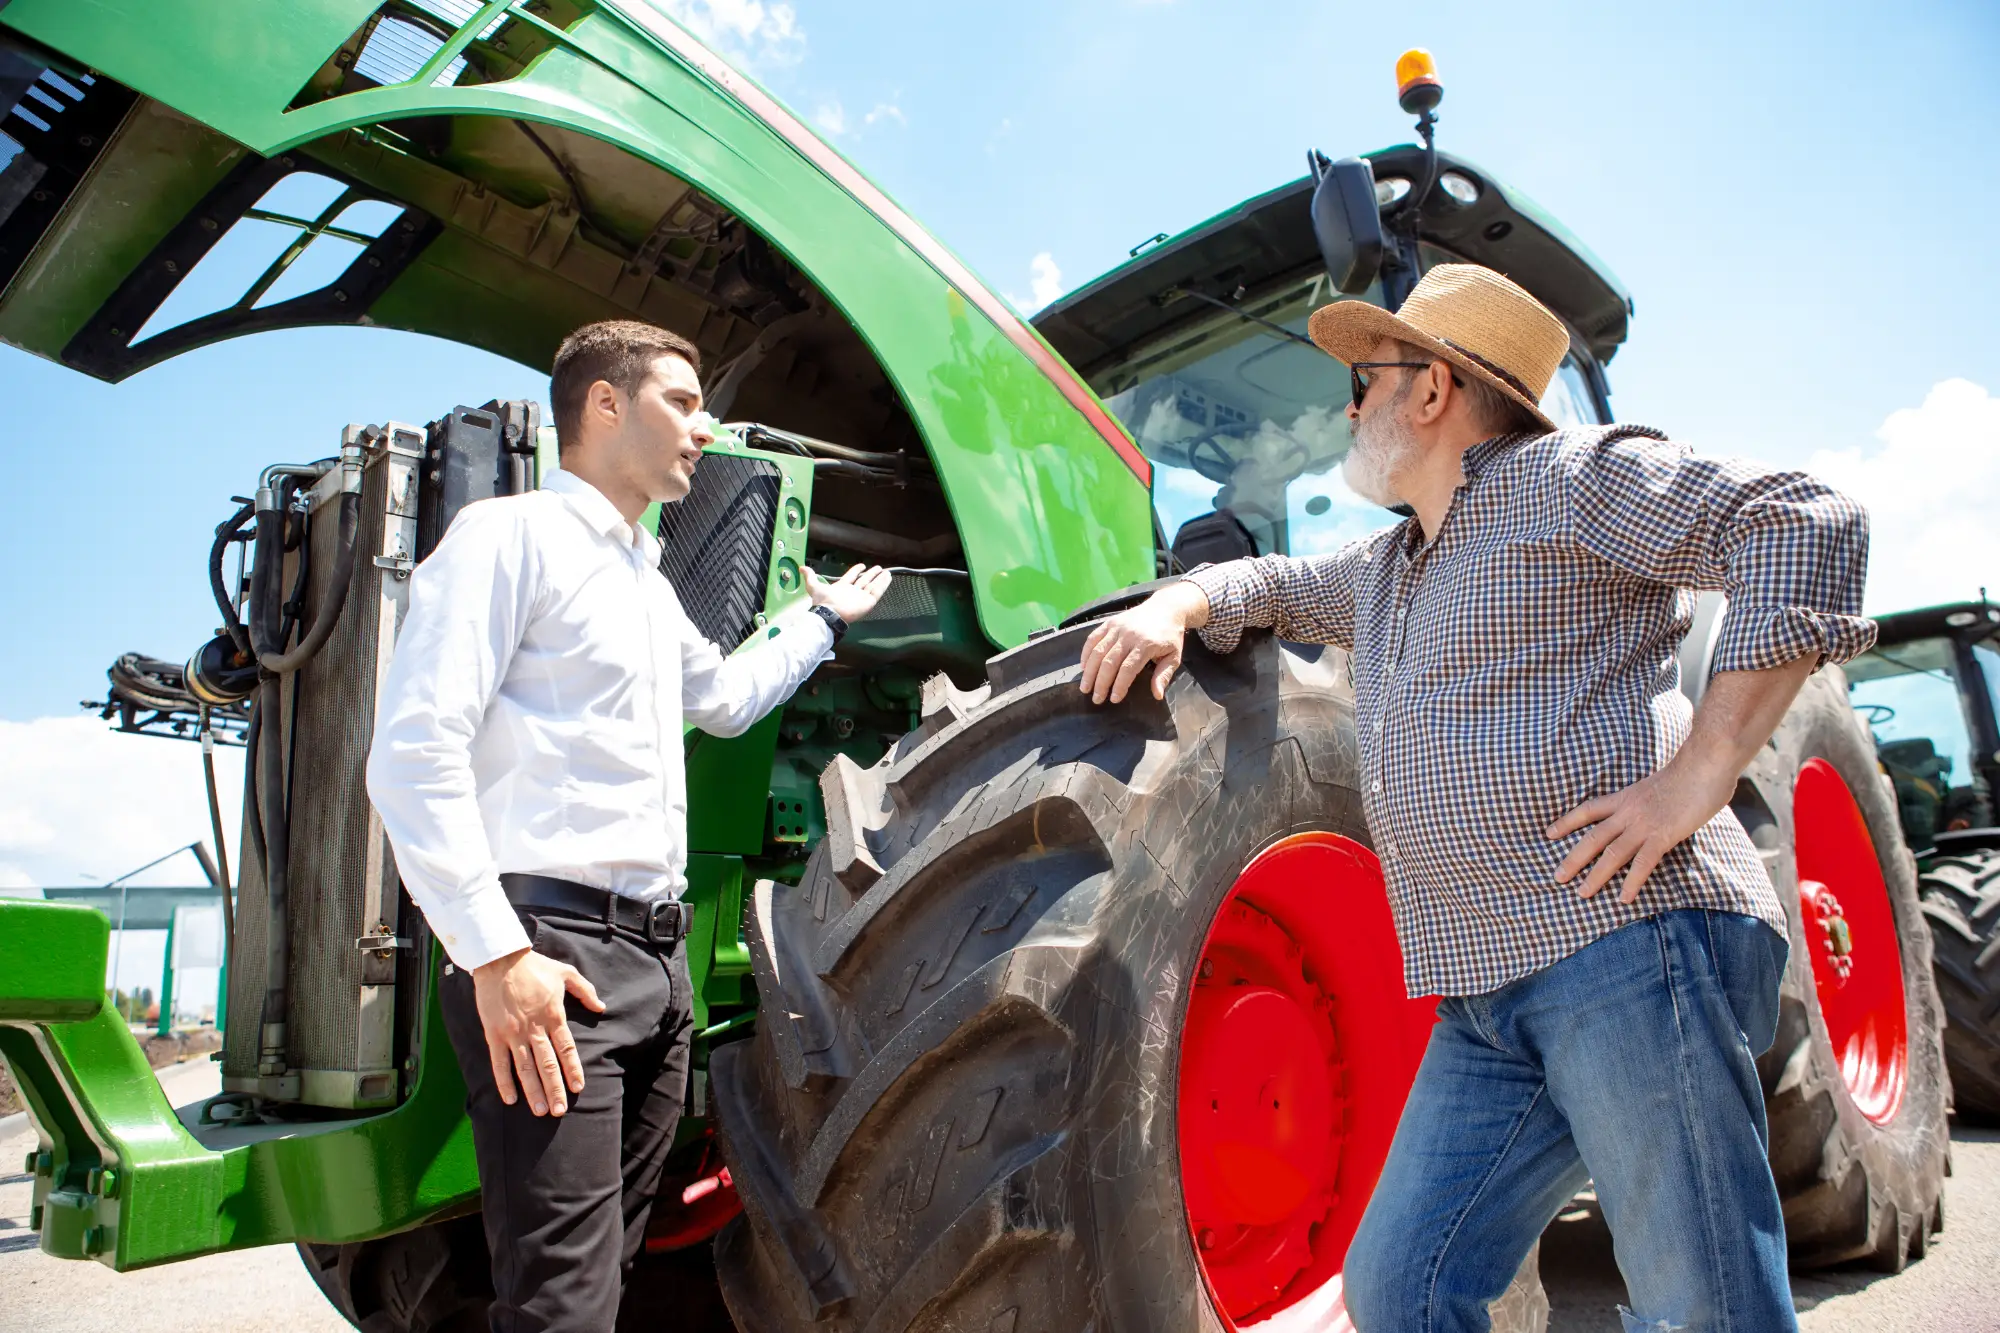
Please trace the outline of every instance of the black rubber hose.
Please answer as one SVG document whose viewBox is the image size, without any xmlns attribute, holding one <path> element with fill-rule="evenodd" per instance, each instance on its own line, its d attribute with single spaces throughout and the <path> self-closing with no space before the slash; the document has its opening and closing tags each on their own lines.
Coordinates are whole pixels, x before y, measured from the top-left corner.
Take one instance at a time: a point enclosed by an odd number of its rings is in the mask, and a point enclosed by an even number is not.
<svg viewBox="0 0 2000 1333">
<path fill-rule="evenodd" d="M 247 834 L 250 844 L 262 861 L 264 855 L 265 839 L 261 808 L 261 797 L 257 785 L 260 779 L 259 743 L 262 714 L 254 705 L 250 710 L 245 734 L 246 760 L 245 808 L 250 824 Z"/>
<path fill-rule="evenodd" d="M 339 519 L 339 543 L 335 563 L 313 623 L 297 646 L 289 651 L 281 651 L 281 643 L 256 643 L 257 659 L 264 670 L 275 675 L 296 670 L 319 651 L 337 624 L 346 600 L 355 564 L 360 500 L 357 492 L 342 495 Z M 260 571 L 263 557 L 262 519 L 260 515 Z M 272 585 L 267 585 L 267 597 L 277 579 L 273 576 Z M 258 621 L 253 619 L 253 635 Z"/>
<path fill-rule="evenodd" d="M 228 853 L 221 814 L 213 751 L 214 742 L 212 724 L 204 717 L 204 736 L 202 746 L 202 758 L 212 831 L 215 840 L 219 885 L 222 901 L 224 932 L 224 964 L 234 948 L 234 905 Z"/>
<path fill-rule="evenodd" d="M 281 709 L 281 681 L 274 675 L 260 684 L 257 707 L 260 732 L 257 752 L 258 790 L 263 838 L 263 865 L 268 897 L 266 989 L 260 1036 L 260 1073 L 283 1073 L 288 982 L 288 823 L 286 807 L 284 748 L 276 725 Z"/>
<path fill-rule="evenodd" d="M 302 617 L 311 577 L 312 546 L 306 539 L 306 515 L 288 510 L 286 552 L 297 551 L 292 587 L 281 604 L 282 616 L 278 630 L 272 641 L 280 649 L 289 642 Z"/>
<path fill-rule="evenodd" d="M 271 508 L 257 508 L 253 555 L 251 599 L 247 626 L 253 656 L 261 659 L 267 651 L 276 651 L 276 646 L 271 642 L 278 629 L 280 612 L 277 589 L 281 577 L 285 518 L 281 488 L 273 487 L 273 503 Z"/>
<path fill-rule="evenodd" d="M 250 657 L 252 649 L 248 634 L 237 613 L 234 600 L 227 589 L 223 577 L 223 567 L 228 546 L 235 541 L 242 528 L 256 512 L 254 502 L 245 502 L 233 517 L 217 527 L 209 559 L 209 571 L 212 590 L 221 615 L 223 628 L 240 653 Z"/>
</svg>

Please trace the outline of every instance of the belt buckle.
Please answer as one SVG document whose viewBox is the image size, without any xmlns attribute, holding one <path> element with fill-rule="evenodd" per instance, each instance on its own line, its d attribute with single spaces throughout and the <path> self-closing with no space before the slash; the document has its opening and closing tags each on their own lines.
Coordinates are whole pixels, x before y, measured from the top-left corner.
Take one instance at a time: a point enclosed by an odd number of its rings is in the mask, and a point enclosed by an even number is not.
<svg viewBox="0 0 2000 1333">
<path fill-rule="evenodd" d="M 645 937 L 650 944 L 671 948 L 678 943 L 681 920 L 678 901 L 670 899 L 662 899 L 649 904 L 644 931 Z M 664 931 L 663 924 L 669 922 Z"/>
</svg>

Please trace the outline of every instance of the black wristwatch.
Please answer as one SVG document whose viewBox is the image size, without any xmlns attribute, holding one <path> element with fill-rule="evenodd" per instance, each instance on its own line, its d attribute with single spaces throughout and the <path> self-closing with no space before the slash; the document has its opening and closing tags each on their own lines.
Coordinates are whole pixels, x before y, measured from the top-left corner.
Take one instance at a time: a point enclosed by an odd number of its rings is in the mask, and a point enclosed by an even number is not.
<svg viewBox="0 0 2000 1333">
<path fill-rule="evenodd" d="M 810 609 L 810 613 L 823 620 L 830 630 L 834 642 L 838 643 L 847 631 L 848 623 L 839 615 L 825 605 L 813 605 Z"/>
</svg>

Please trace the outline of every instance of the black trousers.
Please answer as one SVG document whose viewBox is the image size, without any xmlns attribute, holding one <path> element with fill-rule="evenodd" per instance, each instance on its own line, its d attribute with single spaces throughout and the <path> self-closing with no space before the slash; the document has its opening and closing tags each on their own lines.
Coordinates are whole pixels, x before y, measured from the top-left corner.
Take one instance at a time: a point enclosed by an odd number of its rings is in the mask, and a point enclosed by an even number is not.
<svg viewBox="0 0 2000 1333">
<path fill-rule="evenodd" d="M 570 996 L 565 1005 L 586 1081 L 563 1117 L 534 1117 L 524 1095 L 509 1107 L 499 1099 L 469 973 L 454 968 L 442 979 L 442 1013 L 466 1083 L 496 1299 L 489 1315 L 492 1333 L 608 1333 L 615 1324 L 624 1281 L 641 1248 L 663 1167 L 682 1113 L 691 1052 L 691 990 L 683 945 L 668 956 L 634 935 L 555 912 L 520 910 L 535 951 L 577 968 L 595 987 L 606 1011 L 595 1015 Z"/>
</svg>

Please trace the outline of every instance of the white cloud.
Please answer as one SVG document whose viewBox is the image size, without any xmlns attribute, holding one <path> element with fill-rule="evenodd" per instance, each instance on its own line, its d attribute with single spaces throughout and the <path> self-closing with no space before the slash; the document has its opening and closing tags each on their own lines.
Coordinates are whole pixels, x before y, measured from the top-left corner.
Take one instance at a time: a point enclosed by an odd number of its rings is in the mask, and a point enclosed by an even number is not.
<svg viewBox="0 0 2000 1333">
<path fill-rule="evenodd" d="M 1920 406 L 1892 412 L 1876 433 L 1882 445 L 1868 452 L 1859 447 L 1816 452 L 1806 468 L 1866 504 L 1871 514 L 1871 555 L 1865 606 L 1875 614 L 1976 597 L 1979 587 L 2000 588 L 2000 429 L 2000 403 L 1985 388 L 1959 378 L 1936 383 Z"/>
<path fill-rule="evenodd" d="M 783 3 L 766 3 L 762 0 L 659 0 L 667 12 L 705 42 L 746 63 L 792 63 L 803 56 L 806 34 L 799 28 L 793 6 Z"/>
<path fill-rule="evenodd" d="M 212 842 L 198 745 L 192 742 L 117 733 L 92 715 L 0 722 L 0 751 L 8 760 L 0 769 L 0 887 L 81 885 L 113 878 L 191 841 Z M 216 764 L 232 877 L 236 874 L 243 750 L 220 748 Z M 133 883 L 202 884 L 200 866 L 188 856 L 175 858 L 136 878 Z"/>
<path fill-rule="evenodd" d="M 1038 309 L 1051 303 L 1063 294 L 1064 285 L 1061 273 L 1050 252 L 1044 251 L 1035 255 L 1030 263 L 1031 295 Z"/>
<path fill-rule="evenodd" d="M 1031 260 L 1029 265 L 1030 293 L 1026 298 L 1009 294 L 1007 300 L 1025 315 L 1051 304 L 1064 293 L 1064 286 L 1061 271 L 1049 251 L 1038 252 Z"/>
<path fill-rule="evenodd" d="M 879 102 L 856 121 L 850 119 L 842 103 L 837 99 L 831 99 L 820 104 L 813 114 L 813 121 L 824 133 L 832 137 L 843 137 L 851 133 L 857 136 L 866 130 L 881 124 L 892 121 L 899 125 L 907 126 L 907 117 L 898 104 L 891 102 Z"/>
</svg>

